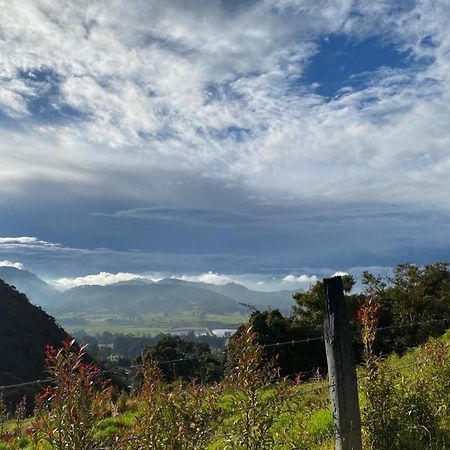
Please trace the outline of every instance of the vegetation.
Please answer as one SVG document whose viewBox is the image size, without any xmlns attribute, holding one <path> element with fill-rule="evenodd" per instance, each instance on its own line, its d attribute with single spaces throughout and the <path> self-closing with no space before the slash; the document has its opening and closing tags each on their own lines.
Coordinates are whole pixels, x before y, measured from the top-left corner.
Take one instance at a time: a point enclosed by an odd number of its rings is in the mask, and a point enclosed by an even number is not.
<svg viewBox="0 0 450 450">
<path fill-rule="evenodd" d="M 47 314 L 40 308 L 33 305 L 29 302 L 26 296 L 0 280 L 0 385 L 17 384 L 26 381 L 32 381 L 44 377 L 44 366 L 45 358 L 44 349 L 47 344 L 58 346 L 67 338 L 67 333 L 55 323 L 55 319 Z M 11 408 L 15 408 L 25 394 L 27 397 L 27 408 L 31 407 L 31 400 L 37 391 L 34 386 L 28 386 L 21 389 L 11 389 L 4 393 L 4 402 Z"/>
<path fill-rule="evenodd" d="M 141 365 L 141 384 L 135 394 L 119 394 L 99 380 L 96 366 L 83 364 L 82 349 L 72 352 L 70 341 L 59 351 L 47 349 L 47 366 L 55 382 L 41 394 L 34 416 L 28 420 L 20 406 L 15 415 L 6 420 L 5 412 L 0 406 L 1 450 L 25 448 L 32 450 L 105 448 L 110 449 L 208 449 L 212 450 L 225 449 L 241 450 L 260 449 L 291 450 L 295 449 L 314 450 L 333 448 L 332 420 L 328 398 L 328 385 L 321 378 L 305 383 L 298 379 L 290 381 L 280 376 L 277 367 L 264 359 L 263 350 L 257 343 L 254 331 L 250 328 L 235 341 L 235 350 L 229 359 L 234 362 L 223 382 L 208 384 L 178 380 L 168 385 L 155 359 L 145 358 Z M 377 308 L 369 304 L 363 307 L 358 316 L 361 321 L 366 363 L 359 371 L 363 423 L 364 448 L 376 450 L 398 449 L 417 450 L 450 448 L 449 385 L 450 350 L 446 339 L 432 340 L 401 358 L 393 357 L 383 360 L 372 354 L 373 341 L 376 334 Z"/>
<path fill-rule="evenodd" d="M 136 449 L 283 450 L 316 450 L 333 448 L 333 428 L 328 396 L 328 386 L 320 371 L 307 372 L 308 368 L 322 367 L 321 341 L 307 341 L 308 337 L 321 334 L 323 314 L 323 292 L 319 283 L 296 297 L 297 306 L 291 316 L 285 317 L 278 311 L 253 312 L 249 324 L 239 329 L 227 345 L 224 376 L 208 344 L 197 341 L 190 342 L 174 336 L 166 336 L 146 348 L 140 359 L 140 374 L 133 392 L 120 392 L 113 384 L 102 381 L 101 370 L 85 359 L 85 349 L 66 339 L 61 349 L 48 346 L 45 354 L 47 373 L 53 380 L 38 397 L 34 414 L 27 418 L 26 401 L 17 401 L 15 414 L 8 413 L 4 399 L 0 397 L 0 449 L 58 450 L 99 448 L 132 450 Z M 383 278 L 364 273 L 365 293 L 351 294 L 354 279 L 346 278 L 346 299 L 352 316 L 351 325 L 354 332 L 354 345 L 361 362 L 358 373 L 364 447 L 373 450 L 417 450 L 450 448 L 450 356 L 449 335 L 433 338 L 445 331 L 445 319 L 450 317 L 449 269 L 446 264 L 439 263 L 422 267 L 399 265 L 391 276 Z M 6 291 L 15 295 L 18 302 L 27 300 L 8 286 Z M 303 342 L 280 345 L 293 340 Z M 114 340 L 112 333 L 103 338 Z"/>
<path fill-rule="evenodd" d="M 201 342 L 195 342 L 183 339 L 177 336 L 162 336 L 154 346 L 150 346 L 145 349 L 141 357 L 138 358 L 138 362 L 151 360 L 160 365 L 161 374 L 168 383 L 177 380 L 175 379 L 188 380 L 194 378 L 203 383 L 207 382 L 218 381 L 222 376 L 222 371 L 221 362 L 212 356 L 210 348 L 208 344 Z"/>
<path fill-rule="evenodd" d="M 360 336 L 356 314 L 359 309 L 372 295 L 376 295 L 380 305 L 379 320 L 380 331 L 373 345 L 373 352 L 378 355 L 395 353 L 403 354 L 410 348 L 423 343 L 431 336 L 437 337 L 443 334 L 450 325 L 450 297 L 450 272 L 448 264 L 439 262 L 421 267 L 410 264 L 401 264 L 395 268 L 392 275 L 376 276 L 364 271 L 362 279 L 366 291 L 359 293 L 351 293 L 355 283 L 354 277 L 347 275 L 343 277 L 346 300 L 356 359 L 361 362 L 364 356 L 363 343 Z M 258 336 L 258 343 L 268 346 L 264 352 L 268 358 L 276 358 L 284 375 L 294 376 L 300 372 L 309 372 L 327 367 L 323 343 L 319 341 L 306 342 L 279 347 L 272 344 L 301 340 L 322 335 L 325 303 L 325 295 L 322 281 L 318 281 L 308 291 L 294 294 L 296 305 L 291 316 L 283 316 L 278 310 L 262 311 L 255 310 L 251 315 L 248 323 L 239 327 L 241 331 L 252 325 Z"/>
<path fill-rule="evenodd" d="M 382 304 L 376 294 L 372 293 L 358 312 L 358 318 L 362 325 L 362 340 L 364 344 L 364 369 L 360 374 L 362 401 L 362 417 L 365 448 L 376 450 L 397 450 L 442 449 L 450 448 L 450 416 L 448 408 L 450 397 L 450 387 L 448 382 L 450 375 L 450 348 L 447 341 L 431 339 L 424 345 L 414 350 L 401 361 L 394 362 L 393 358 L 384 360 L 373 351 Z"/>
</svg>

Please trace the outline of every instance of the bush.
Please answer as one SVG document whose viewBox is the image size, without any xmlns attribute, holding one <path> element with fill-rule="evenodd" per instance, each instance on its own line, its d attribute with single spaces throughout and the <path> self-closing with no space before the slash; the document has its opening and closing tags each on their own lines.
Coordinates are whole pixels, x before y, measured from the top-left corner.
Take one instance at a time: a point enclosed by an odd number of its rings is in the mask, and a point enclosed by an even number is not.
<svg viewBox="0 0 450 450">
<path fill-rule="evenodd" d="M 188 450 L 204 449 L 211 438 L 220 415 L 220 410 L 218 406 L 220 391 L 216 386 L 202 386 L 193 381 L 187 384 L 178 381 L 170 385 L 165 384 L 163 375 L 156 361 L 147 357 L 141 364 L 142 385 L 139 394 L 139 411 L 131 433 L 127 436 L 121 448 L 125 447 L 134 450 L 138 442 L 141 450 Z"/>
<path fill-rule="evenodd" d="M 66 450 L 70 449 L 85 450 L 91 450 L 95 442 L 96 425 L 106 411 L 106 406 L 109 395 L 106 383 L 100 381 L 100 371 L 96 365 L 85 363 L 84 347 L 77 350 L 73 340 L 65 340 L 61 349 L 57 350 L 49 345 L 46 350 L 46 364 L 47 370 L 53 381 L 52 385 L 48 386 L 38 398 L 36 402 L 36 417 L 33 423 L 35 441 L 46 441 L 54 450 Z"/>
<path fill-rule="evenodd" d="M 376 450 L 417 450 L 450 448 L 450 438 L 449 427 L 450 419 L 448 410 L 450 395 L 450 353 L 449 346 L 441 341 L 431 340 L 426 344 L 414 351 L 415 364 L 396 367 L 377 356 L 372 351 L 378 319 L 379 304 L 373 295 L 359 312 L 359 318 L 362 324 L 362 339 L 365 351 L 365 369 L 361 378 L 362 382 L 363 406 L 362 411 L 363 433 L 365 448 Z"/>
</svg>

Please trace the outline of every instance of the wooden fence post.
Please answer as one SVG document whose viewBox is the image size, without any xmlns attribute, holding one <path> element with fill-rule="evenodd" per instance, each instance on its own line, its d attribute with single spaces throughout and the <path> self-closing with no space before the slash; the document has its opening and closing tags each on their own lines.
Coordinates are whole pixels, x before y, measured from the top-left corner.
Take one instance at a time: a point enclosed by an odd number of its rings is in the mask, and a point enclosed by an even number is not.
<svg viewBox="0 0 450 450">
<path fill-rule="evenodd" d="M 353 356 L 353 351 L 347 317 L 342 278 L 338 276 L 323 280 L 326 297 L 326 308 L 324 326 L 324 331 L 330 390 L 330 394 L 333 413 L 336 443 L 335 450 L 362 450 L 361 433 L 361 424 L 358 397 L 356 373 Z"/>
</svg>

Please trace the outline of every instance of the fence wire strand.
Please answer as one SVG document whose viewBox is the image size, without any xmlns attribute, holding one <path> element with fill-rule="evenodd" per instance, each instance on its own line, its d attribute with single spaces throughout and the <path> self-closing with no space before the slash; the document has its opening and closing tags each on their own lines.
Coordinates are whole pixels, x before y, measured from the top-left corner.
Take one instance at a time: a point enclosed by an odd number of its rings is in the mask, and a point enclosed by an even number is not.
<svg viewBox="0 0 450 450">
<path fill-rule="evenodd" d="M 297 344 L 306 344 L 314 342 L 323 341 L 326 337 L 323 335 L 296 340 L 292 340 L 266 344 L 260 344 L 260 348 L 274 348 L 286 346 L 293 346 Z M 444 318 L 440 319 L 431 319 L 426 321 L 414 322 L 377 328 L 377 332 L 380 331 L 411 327 L 421 325 L 444 322 L 450 322 L 450 318 Z M 33 381 L 0 386 L 0 391 L 16 388 L 49 383 L 53 381 L 52 379 L 41 379 Z M 202 356 L 190 356 L 169 360 L 161 361 L 157 361 L 158 365 L 174 364 L 179 362 L 201 360 L 206 358 Z M 387 372 L 392 372 L 415 365 L 417 363 L 413 363 L 390 370 L 385 371 Z M 318 370 L 314 369 L 309 371 L 301 372 L 302 374 L 313 373 Z M 111 371 L 101 371 L 105 374 L 111 374 Z M 353 332 L 354 335 L 359 334 L 358 332 Z"/>
</svg>

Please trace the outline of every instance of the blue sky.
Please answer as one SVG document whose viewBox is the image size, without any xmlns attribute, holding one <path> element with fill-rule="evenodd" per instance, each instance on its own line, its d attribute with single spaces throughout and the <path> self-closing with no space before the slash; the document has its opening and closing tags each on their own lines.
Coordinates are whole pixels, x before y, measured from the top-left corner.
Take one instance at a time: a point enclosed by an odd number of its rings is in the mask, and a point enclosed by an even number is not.
<svg viewBox="0 0 450 450">
<path fill-rule="evenodd" d="M 322 0 L 186 1 L 141 0 L 89 1 L 24 0 L 5 3 L 0 20 L 0 265 L 18 263 L 50 280 L 78 278 L 105 273 L 145 274 L 155 278 L 168 275 L 222 281 L 236 280 L 261 289 L 307 287 L 312 280 L 338 270 L 356 272 L 367 266 L 383 270 L 403 261 L 421 263 L 450 259 L 450 35 L 450 3 L 427 0 L 390 2 Z"/>
</svg>

